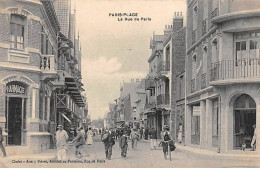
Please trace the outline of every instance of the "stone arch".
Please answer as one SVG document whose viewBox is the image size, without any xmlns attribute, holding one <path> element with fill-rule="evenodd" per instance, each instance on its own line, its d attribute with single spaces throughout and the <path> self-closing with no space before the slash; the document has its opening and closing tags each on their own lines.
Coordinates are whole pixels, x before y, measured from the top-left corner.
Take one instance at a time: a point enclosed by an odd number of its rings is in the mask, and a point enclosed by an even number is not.
<svg viewBox="0 0 260 171">
<path fill-rule="evenodd" d="M 22 75 L 11 75 L 4 77 L 1 81 L 0 79 L 0 83 L 4 84 L 5 85 L 10 82 L 15 81 L 21 82 L 27 85 L 28 86 L 37 88 L 38 87 L 36 83 L 33 80 L 26 76 Z"/>
<path fill-rule="evenodd" d="M 31 13 L 31 12 L 27 10 L 22 8 L 22 6 L 18 5 L 18 7 L 9 7 L 5 9 L 7 10 L 9 14 L 16 14 L 21 15 L 27 17 L 35 16 Z"/>
<path fill-rule="evenodd" d="M 235 92 L 230 95 L 228 102 L 229 102 L 229 106 L 233 108 L 234 105 L 236 101 L 240 96 L 245 94 L 251 97 L 254 101 L 256 104 L 256 100 L 252 94 L 247 92 L 241 91 L 237 92 Z"/>
</svg>

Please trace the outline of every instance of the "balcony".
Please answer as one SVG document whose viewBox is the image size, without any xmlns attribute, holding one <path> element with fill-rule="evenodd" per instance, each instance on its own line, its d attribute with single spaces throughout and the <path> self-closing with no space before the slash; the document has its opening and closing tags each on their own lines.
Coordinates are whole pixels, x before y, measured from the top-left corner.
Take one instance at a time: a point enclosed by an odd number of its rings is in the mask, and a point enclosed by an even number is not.
<svg viewBox="0 0 260 171">
<path fill-rule="evenodd" d="M 207 88 L 206 87 L 206 73 L 205 73 L 201 75 L 201 89 Z"/>
<path fill-rule="evenodd" d="M 192 33 L 192 43 L 193 45 L 196 41 L 196 28 Z"/>
<path fill-rule="evenodd" d="M 169 96 L 170 98 L 169 94 L 161 94 L 157 96 L 157 105 L 169 105 Z"/>
<path fill-rule="evenodd" d="M 170 61 L 161 61 L 158 65 L 157 69 L 159 69 L 156 71 L 161 72 L 166 72 L 170 71 Z"/>
<path fill-rule="evenodd" d="M 145 88 L 146 90 L 150 90 L 154 88 L 155 88 L 155 82 L 153 78 L 148 78 L 146 79 L 145 80 Z"/>
<path fill-rule="evenodd" d="M 238 82 L 247 82 L 256 81 L 255 79 L 260 77 L 260 61 L 259 59 L 255 59 L 245 58 L 246 59 L 234 60 L 223 60 L 212 64 L 210 72 L 210 77 L 211 85 L 216 85 L 214 84 L 222 82 L 221 84 L 233 83 Z"/>
<path fill-rule="evenodd" d="M 218 8 L 215 8 L 211 13 L 211 19 L 212 19 L 217 16 L 218 16 Z"/>
<path fill-rule="evenodd" d="M 57 78 L 58 78 L 57 71 L 55 63 L 55 59 L 54 55 L 42 55 L 40 58 L 40 68 L 42 72 L 42 77 L 41 79 L 46 81 L 47 80 L 52 80 L 52 81 Z"/>
<path fill-rule="evenodd" d="M 205 35 L 207 32 L 207 19 L 205 19 L 202 23 L 202 35 Z"/>
<path fill-rule="evenodd" d="M 196 91 L 195 86 L 195 79 L 192 79 L 191 82 L 191 93 L 194 93 Z"/>
</svg>

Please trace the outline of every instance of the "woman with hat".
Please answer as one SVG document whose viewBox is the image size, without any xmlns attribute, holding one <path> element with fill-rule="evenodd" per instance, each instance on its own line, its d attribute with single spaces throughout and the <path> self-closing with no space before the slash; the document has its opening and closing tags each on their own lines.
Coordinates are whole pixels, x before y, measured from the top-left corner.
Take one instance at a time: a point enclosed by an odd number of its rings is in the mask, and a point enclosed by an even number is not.
<svg viewBox="0 0 260 171">
<path fill-rule="evenodd" d="M 252 147 L 251 151 L 254 151 L 256 147 L 256 125 L 253 125 L 254 130 L 254 134 L 251 142 L 251 147 Z"/>
</svg>

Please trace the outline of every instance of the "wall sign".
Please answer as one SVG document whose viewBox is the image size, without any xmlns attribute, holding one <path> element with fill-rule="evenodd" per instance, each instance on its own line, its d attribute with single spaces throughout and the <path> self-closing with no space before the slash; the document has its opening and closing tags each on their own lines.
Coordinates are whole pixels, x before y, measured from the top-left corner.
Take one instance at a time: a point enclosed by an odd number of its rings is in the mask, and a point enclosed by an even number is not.
<svg viewBox="0 0 260 171">
<path fill-rule="evenodd" d="M 201 110 L 200 106 L 193 106 L 193 116 L 200 116 L 201 112 Z"/>
<path fill-rule="evenodd" d="M 26 88 L 24 86 L 17 84 L 8 84 L 10 85 L 6 85 L 6 93 L 21 94 L 25 94 L 26 92 L 25 93 Z"/>
</svg>

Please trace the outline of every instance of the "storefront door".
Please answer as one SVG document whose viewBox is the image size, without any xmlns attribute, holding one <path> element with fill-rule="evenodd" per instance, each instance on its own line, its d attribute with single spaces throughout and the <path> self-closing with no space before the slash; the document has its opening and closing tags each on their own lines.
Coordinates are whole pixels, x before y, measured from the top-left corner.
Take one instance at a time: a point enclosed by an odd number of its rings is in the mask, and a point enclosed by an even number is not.
<svg viewBox="0 0 260 171">
<path fill-rule="evenodd" d="M 17 97 L 7 97 L 7 107 L 8 114 L 7 119 L 8 137 L 7 141 L 8 145 L 24 145 L 26 141 L 25 131 L 26 115 L 26 100 L 25 98 Z"/>
</svg>

